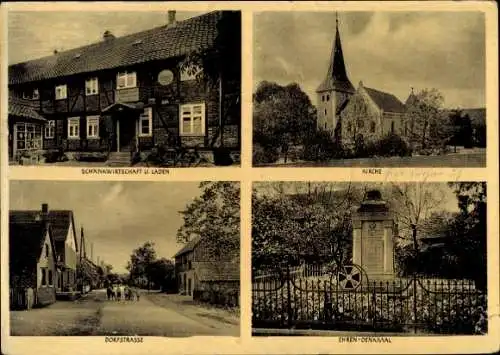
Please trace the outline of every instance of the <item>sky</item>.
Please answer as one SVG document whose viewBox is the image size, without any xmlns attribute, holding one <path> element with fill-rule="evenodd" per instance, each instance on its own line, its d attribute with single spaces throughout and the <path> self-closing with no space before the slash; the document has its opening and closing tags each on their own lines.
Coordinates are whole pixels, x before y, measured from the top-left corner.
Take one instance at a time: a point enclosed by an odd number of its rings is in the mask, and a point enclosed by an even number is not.
<svg viewBox="0 0 500 355">
<path fill-rule="evenodd" d="M 10 190 L 10 208 L 14 210 L 39 210 L 42 203 L 48 203 L 49 209 L 62 209 L 73 210 L 78 240 L 80 235 L 80 228 L 83 224 L 87 244 L 94 243 L 94 261 L 97 261 L 97 257 L 112 265 L 115 272 L 126 272 L 125 267 L 133 250 L 147 241 L 154 241 L 158 257 L 171 258 L 183 245 L 176 243 L 176 232 L 183 222 L 182 215 L 178 212 L 184 210 L 187 204 L 202 193 L 197 182 L 120 182 L 108 181 L 103 182 L 33 181 L 11 181 Z M 87 256 L 90 257 L 90 245 L 87 249 Z"/>
<path fill-rule="evenodd" d="M 168 24 L 167 12 L 133 12 L 129 11 L 117 12 L 87 12 L 65 11 L 52 12 L 48 11 L 16 12 L 8 12 L 8 65 L 51 55 L 55 49 L 59 51 L 71 49 L 101 41 L 103 33 L 108 30 L 118 37 Z M 178 22 L 194 16 L 198 16 L 202 12 L 185 12 L 177 11 L 176 16 Z"/>
<path fill-rule="evenodd" d="M 346 190 L 350 186 L 361 190 L 365 190 L 377 189 L 383 192 L 391 187 L 390 183 L 382 182 L 314 182 L 310 183 L 305 181 L 299 182 L 255 182 L 253 185 L 258 194 L 267 195 L 274 195 L 281 191 L 285 193 L 306 193 L 309 189 L 313 190 L 317 188 L 322 189 L 338 191 Z M 441 202 L 433 211 L 459 212 L 457 197 L 452 188 L 448 186 L 447 182 L 426 182 L 421 185 L 424 189 L 432 194 L 434 199 Z M 384 196 L 382 192 L 382 199 L 388 200 L 390 196 Z M 403 189 L 403 185 L 399 183 L 393 183 L 402 187 Z M 407 183 L 412 185 L 416 183 Z"/>
<path fill-rule="evenodd" d="M 485 107 L 485 20 L 482 12 L 339 12 L 339 28 L 348 76 L 356 89 L 361 80 L 364 86 L 392 93 L 404 102 L 413 88 L 417 91 L 427 88 L 438 88 L 445 97 L 445 107 L 457 108 Z M 316 89 L 326 74 L 335 35 L 335 12 L 262 12 L 254 17 L 254 78 L 254 90 L 260 81 L 264 80 L 276 82 L 282 85 L 297 81 L 316 105 Z"/>
</svg>

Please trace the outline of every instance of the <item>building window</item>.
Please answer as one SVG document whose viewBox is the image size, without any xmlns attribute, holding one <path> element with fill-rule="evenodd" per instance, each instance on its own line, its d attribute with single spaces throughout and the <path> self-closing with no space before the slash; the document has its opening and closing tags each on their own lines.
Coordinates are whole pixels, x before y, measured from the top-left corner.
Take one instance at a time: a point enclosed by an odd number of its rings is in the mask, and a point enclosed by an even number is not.
<svg viewBox="0 0 500 355">
<path fill-rule="evenodd" d="M 45 257 L 48 258 L 49 256 L 49 244 L 45 244 Z"/>
<path fill-rule="evenodd" d="M 192 261 L 188 261 L 188 269 L 191 270 L 192 268 Z"/>
<path fill-rule="evenodd" d="M 136 72 L 122 72 L 117 74 L 117 89 L 130 88 L 136 87 Z"/>
<path fill-rule="evenodd" d="M 362 120 L 358 120 L 357 123 L 358 128 L 362 129 L 364 126 L 364 121 Z"/>
<path fill-rule="evenodd" d="M 42 148 L 42 129 L 41 125 L 37 125 L 28 123 L 17 123 L 15 127 L 16 135 L 16 150 L 34 150 Z"/>
<path fill-rule="evenodd" d="M 87 137 L 90 138 L 99 138 L 99 116 L 88 116 L 87 119 Z"/>
<path fill-rule="evenodd" d="M 352 129 L 352 124 L 350 121 L 347 126 L 347 132 L 350 133 L 351 133 Z"/>
<path fill-rule="evenodd" d="M 141 113 L 139 121 L 139 136 L 152 136 L 152 107 L 148 107 L 144 109 L 143 113 Z"/>
<path fill-rule="evenodd" d="M 85 82 L 85 88 L 86 96 L 94 95 L 98 94 L 98 78 L 91 78 Z"/>
<path fill-rule="evenodd" d="M 45 128 L 45 138 L 50 139 L 54 138 L 55 134 L 55 120 L 50 120 L 46 123 Z"/>
<path fill-rule="evenodd" d="M 376 126 L 375 122 L 371 121 L 370 126 L 370 132 L 373 133 L 375 132 Z"/>
<path fill-rule="evenodd" d="M 325 96 L 323 94 L 322 96 L 322 102 L 326 101 L 325 100 Z"/>
<path fill-rule="evenodd" d="M 47 269 L 45 268 L 41 268 L 41 274 L 42 278 L 41 283 L 42 286 L 46 286 L 47 284 Z"/>
<path fill-rule="evenodd" d="M 80 119 L 79 117 L 75 117 L 73 118 L 69 118 L 68 121 L 68 137 L 71 138 L 79 138 L 80 136 Z"/>
<path fill-rule="evenodd" d="M 48 285 L 51 286 L 53 285 L 53 272 L 52 270 L 48 270 Z"/>
<path fill-rule="evenodd" d="M 327 109 L 325 109 L 324 112 L 325 116 L 327 116 Z"/>
<path fill-rule="evenodd" d="M 180 110 L 180 135 L 195 135 L 199 136 L 205 134 L 205 106 L 204 102 L 199 104 L 189 104 L 181 105 Z"/>
<path fill-rule="evenodd" d="M 328 94 L 326 97 L 326 101 L 328 102 L 330 98 L 330 97 Z"/>
<path fill-rule="evenodd" d="M 67 97 L 67 86 L 65 85 L 60 85 L 55 87 L 55 99 L 58 100 L 66 99 Z"/>
<path fill-rule="evenodd" d="M 395 128 L 395 124 L 393 120 L 391 123 L 391 133 L 394 134 Z"/>
</svg>

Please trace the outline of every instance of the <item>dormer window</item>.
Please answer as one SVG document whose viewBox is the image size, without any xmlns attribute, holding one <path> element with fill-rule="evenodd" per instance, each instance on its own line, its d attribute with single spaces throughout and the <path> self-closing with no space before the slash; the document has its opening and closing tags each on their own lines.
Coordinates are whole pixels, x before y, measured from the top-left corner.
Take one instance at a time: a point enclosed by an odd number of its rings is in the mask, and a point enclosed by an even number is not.
<svg viewBox="0 0 500 355">
<path fill-rule="evenodd" d="M 136 72 L 122 72 L 117 74 L 117 89 L 131 88 L 136 87 Z"/>
<path fill-rule="evenodd" d="M 55 99 L 58 100 L 66 99 L 67 97 L 67 85 L 60 85 L 55 87 Z"/>
<path fill-rule="evenodd" d="M 98 94 L 98 78 L 96 77 L 94 78 L 88 79 L 85 83 L 85 88 L 86 96 L 94 95 Z"/>
</svg>

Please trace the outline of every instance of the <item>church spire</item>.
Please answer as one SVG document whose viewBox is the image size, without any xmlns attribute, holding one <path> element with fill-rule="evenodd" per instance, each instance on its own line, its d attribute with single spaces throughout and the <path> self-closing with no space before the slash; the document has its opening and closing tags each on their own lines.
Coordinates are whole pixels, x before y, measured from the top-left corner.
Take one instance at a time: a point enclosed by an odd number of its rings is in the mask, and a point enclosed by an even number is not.
<svg viewBox="0 0 500 355">
<path fill-rule="evenodd" d="M 336 33 L 330 58 L 329 66 L 326 77 L 316 91 L 319 92 L 333 90 L 353 93 L 355 90 L 347 75 L 343 54 L 339 29 L 338 13 L 336 11 Z"/>
</svg>

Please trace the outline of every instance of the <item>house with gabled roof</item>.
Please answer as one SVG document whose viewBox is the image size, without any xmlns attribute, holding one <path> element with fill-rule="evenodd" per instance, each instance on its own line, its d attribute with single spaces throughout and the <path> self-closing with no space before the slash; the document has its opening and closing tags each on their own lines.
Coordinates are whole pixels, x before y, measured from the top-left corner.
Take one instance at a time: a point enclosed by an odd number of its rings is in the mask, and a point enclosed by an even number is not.
<svg viewBox="0 0 500 355">
<path fill-rule="evenodd" d="M 45 219 L 11 219 L 9 225 L 9 273 L 10 305 L 11 309 L 29 309 L 33 307 L 47 305 L 55 302 L 56 298 L 57 265 L 56 258 L 56 252 L 52 229 Z"/>
<path fill-rule="evenodd" d="M 241 25 L 240 12 L 216 11 L 176 22 L 175 11 L 168 11 L 168 21 L 163 26 L 117 38 L 109 31 L 104 32 L 101 40 L 89 45 L 55 53 L 50 56 L 12 65 L 8 69 L 9 96 L 30 101 L 35 112 L 46 120 L 43 131 L 39 129 L 34 133 L 37 144 L 31 149 L 40 151 L 63 150 L 67 156 L 74 157 L 98 153 L 107 157 L 109 165 L 129 165 L 138 157 L 143 157 L 156 148 L 184 150 L 195 150 L 209 159 L 214 159 L 214 152 L 227 151 L 238 153 L 240 145 L 240 117 L 241 49 L 228 54 L 226 48 L 241 48 L 241 36 L 232 36 Z M 10 158 L 15 161 L 23 152 L 21 140 L 14 140 L 22 128 L 13 122 L 10 126 Z M 203 79 L 205 65 L 219 70 L 216 82 Z M 202 57 L 202 68 L 187 65 L 186 58 L 195 58 Z"/>
<path fill-rule="evenodd" d="M 10 211 L 10 224 L 28 223 L 41 223 L 44 221 L 50 226 L 55 252 L 55 260 L 57 272 L 54 276 L 54 285 L 58 294 L 63 295 L 66 293 L 73 293 L 77 291 L 77 258 L 78 246 L 76 237 L 73 211 L 69 210 L 48 210 L 48 204 L 42 204 L 41 210 L 26 210 L 20 211 L 18 210 Z"/>
<path fill-rule="evenodd" d="M 206 243 L 201 236 L 195 236 L 189 241 L 174 255 L 175 261 L 175 272 L 179 293 L 187 296 L 191 296 L 193 299 L 216 304 L 222 304 L 232 306 L 239 306 L 239 286 L 240 278 L 239 255 L 234 255 L 228 254 L 221 260 L 215 260 L 208 254 L 204 245 Z"/>
</svg>

